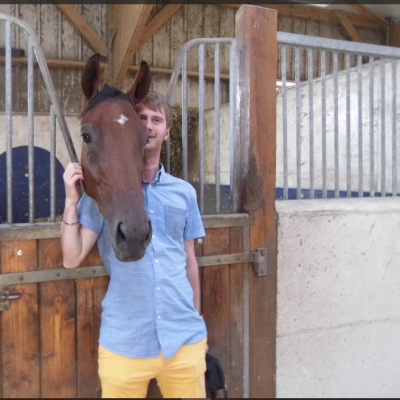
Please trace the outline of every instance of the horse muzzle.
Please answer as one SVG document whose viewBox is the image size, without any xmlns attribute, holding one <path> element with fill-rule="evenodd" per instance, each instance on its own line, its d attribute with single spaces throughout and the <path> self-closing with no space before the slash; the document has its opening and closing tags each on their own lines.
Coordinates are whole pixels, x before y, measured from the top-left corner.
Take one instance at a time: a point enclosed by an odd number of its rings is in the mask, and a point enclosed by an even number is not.
<svg viewBox="0 0 400 400">
<path fill-rule="evenodd" d="M 109 224 L 109 232 L 116 257 L 121 261 L 124 262 L 138 261 L 143 257 L 148 246 L 152 238 L 152 229 L 151 222 L 146 213 L 139 218 L 136 219 L 127 217 L 125 220 L 117 220 L 113 223 Z"/>
</svg>

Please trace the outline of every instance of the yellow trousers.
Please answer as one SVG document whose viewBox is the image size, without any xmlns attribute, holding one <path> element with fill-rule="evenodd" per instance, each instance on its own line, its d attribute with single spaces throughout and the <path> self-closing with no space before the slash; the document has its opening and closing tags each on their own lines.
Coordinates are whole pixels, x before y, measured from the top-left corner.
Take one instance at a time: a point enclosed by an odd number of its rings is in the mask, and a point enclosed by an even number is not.
<svg viewBox="0 0 400 400">
<path fill-rule="evenodd" d="M 111 352 L 99 345 L 99 373 L 102 389 L 102 398 L 145 398 L 147 393 L 149 383 L 152 378 L 156 379 L 161 392 L 164 398 L 205 398 L 205 377 L 206 365 L 205 361 L 207 338 L 193 344 L 182 346 L 173 358 L 164 359 L 161 352 L 158 358 L 133 358 L 122 356 Z"/>
</svg>

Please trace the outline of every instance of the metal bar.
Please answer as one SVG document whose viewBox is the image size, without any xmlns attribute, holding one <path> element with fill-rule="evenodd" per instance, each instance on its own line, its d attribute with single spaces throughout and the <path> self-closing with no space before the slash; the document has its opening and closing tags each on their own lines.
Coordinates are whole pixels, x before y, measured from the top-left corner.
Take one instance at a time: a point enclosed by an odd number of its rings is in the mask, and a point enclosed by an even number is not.
<svg viewBox="0 0 400 400">
<path fill-rule="evenodd" d="M 187 73 L 188 55 L 189 54 L 185 53 L 183 58 L 182 65 L 182 150 L 183 156 L 183 179 L 188 182 L 188 80 Z"/>
<path fill-rule="evenodd" d="M 222 44 L 232 45 L 235 43 L 235 39 L 231 38 L 200 38 L 196 39 L 193 39 L 186 43 L 182 48 L 176 60 L 175 64 L 167 90 L 166 98 L 169 103 L 172 98 L 173 91 L 176 85 L 176 83 L 180 73 L 182 61 L 185 53 L 186 53 L 193 47 L 197 46 L 201 44 L 209 45 L 213 45 L 217 43 Z"/>
<path fill-rule="evenodd" d="M 283 171 L 283 199 L 288 201 L 288 172 L 287 139 L 287 91 L 286 80 L 287 69 L 286 60 L 287 46 L 282 46 L 281 55 L 282 80 L 282 96 L 283 118 Z"/>
<path fill-rule="evenodd" d="M 34 31 L 28 24 L 21 20 L 5 14 L 0 14 L 0 20 L 4 20 L 8 22 L 11 22 L 23 29 L 30 39 L 35 51 L 36 56 L 51 103 L 55 106 L 56 114 L 70 158 L 73 162 L 79 162 L 64 116 L 49 70 L 38 39 Z"/>
<path fill-rule="evenodd" d="M 397 87 L 396 64 L 396 60 L 392 60 L 392 196 L 397 196 L 397 125 L 396 127 L 397 121 Z"/>
<path fill-rule="evenodd" d="M 170 163 L 170 136 L 165 142 L 165 147 L 166 153 L 165 151 L 166 157 L 166 163 L 165 168 L 166 172 L 170 173 L 171 172 Z"/>
<path fill-rule="evenodd" d="M 204 165 L 205 161 L 204 156 L 204 103 L 205 99 L 204 80 L 204 44 L 200 44 L 199 47 L 199 165 L 199 169 L 200 177 L 199 175 L 200 197 L 200 211 L 202 215 L 204 211 Z"/>
<path fill-rule="evenodd" d="M 5 80 L 5 94 L 6 126 L 6 145 L 7 151 L 6 155 L 7 173 L 7 222 L 9 225 L 13 223 L 13 189 L 12 158 L 12 68 L 11 39 L 11 22 L 7 21 L 5 25 L 5 42 L 6 51 Z"/>
<path fill-rule="evenodd" d="M 350 99 L 350 87 L 351 83 L 350 76 L 350 54 L 346 53 L 345 59 L 346 67 L 346 153 L 347 157 L 346 161 L 347 167 L 347 189 L 346 187 L 347 194 L 347 198 L 351 197 L 352 178 L 351 175 L 351 116 Z"/>
<path fill-rule="evenodd" d="M 358 73 L 358 187 L 359 197 L 363 197 L 363 149 L 362 126 L 362 57 L 359 53 L 357 57 Z"/>
<path fill-rule="evenodd" d="M 326 145 L 326 54 L 323 49 L 321 52 L 321 68 L 322 98 L 321 97 L 322 106 L 321 111 L 322 109 L 322 198 L 327 198 L 327 168 Z"/>
<path fill-rule="evenodd" d="M 381 112 L 381 195 L 382 197 L 386 196 L 386 147 L 385 138 L 386 134 L 385 129 L 385 106 L 386 108 L 385 101 L 385 60 L 382 58 L 380 62 L 381 76 L 381 108 L 380 106 Z"/>
<path fill-rule="evenodd" d="M 95 266 L 93 267 L 83 267 L 72 269 L 59 268 L 55 269 L 24 272 L 0 274 L 0 286 L 11 285 L 16 285 L 36 283 L 61 280 L 88 278 L 104 276 L 108 275 L 108 274 L 104 266 Z M 244 252 L 242 253 L 208 256 L 198 257 L 197 260 L 199 267 L 218 266 L 223 266 L 236 264 L 253 263 L 256 253 L 248 252 Z"/>
<path fill-rule="evenodd" d="M 55 160 L 56 158 L 56 120 L 55 109 L 53 105 L 50 108 L 50 130 L 51 134 L 50 147 L 50 222 L 56 222 L 56 194 L 55 190 L 56 168 Z"/>
<path fill-rule="evenodd" d="M 333 54 L 333 62 L 334 84 L 334 145 L 335 179 L 335 198 L 339 198 L 339 129 L 338 100 L 338 52 L 334 51 Z"/>
<path fill-rule="evenodd" d="M 310 199 L 314 199 L 314 129 L 313 122 L 314 124 L 313 107 L 313 49 L 307 49 L 308 57 L 308 73 L 309 95 L 309 143 L 310 173 Z"/>
<path fill-rule="evenodd" d="M 375 170 L 375 166 L 374 131 L 374 58 L 371 56 L 369 60 L 369 67 L 370 83 L 369 87 L 370 91 L 370 105 L 369 110 L 370 124 L 369 129 L 370 127 L 370 197 L 375 197 L 375 176 L 374 178 Z"/>
<path fill-rule="evenodd" d="M 216 213 L 220 213 L 220 48 L 218 42 L 215 46 L 215 78 L 214 91 L 215 89 L 214 101 L 215 105 L 214 106 L 214 124 L 215 146 L 215 181 L 216 209 Z"/>
<path fill-rule="evenodd" d="M 240 142 L 238 136 L 238 113 L 236 107 L 236 101 L 238 70 L 237 58 L 236 41 L 233 41 L 230 46 L 230 62 L 229 66 L 230 72 L 229 90 L 230 108 L 229 114 L 230 134 L 230 178 L 232 202 L 233 213 L 238 211 L 238 188 L 237 183 L 239 172 L 239 165 L 238 161 L 240 158 Z"/>
<path fill-rule="evenodd" d="M 300 50 L 297 46 L 295 49 L 295 72 L 296 94 L 296 166 L 297 188 L 297 199 L 301 199 L 301 109 L 300 86 Z"/>
<path fill-rule="evenodd" d="M 34 224 L 34 207 L 35 209 L 34 200 L 34 80 L 33 57 L 33 49 L 32 44 L 29 37 L 27 43 L 28 67 L 28 77 L 27 92 L 28 98 L 28 137 L 29 142 L 28 146 L 29 184 L 29 223 Z"/>
<path fill-rule="evenodd" d="M 395 58 L 400 59 L 400 49 L 392 47 L 362 43 L 318 37 L 306 35 L 295 34 L 284 32 L 278 32 L 277 37 L 278 44 L 283 44 L 305 48 L 311 48 L 316 50 L 337 51 L 342 53 L 361 54 L 368 56 Z"/>
</svg>

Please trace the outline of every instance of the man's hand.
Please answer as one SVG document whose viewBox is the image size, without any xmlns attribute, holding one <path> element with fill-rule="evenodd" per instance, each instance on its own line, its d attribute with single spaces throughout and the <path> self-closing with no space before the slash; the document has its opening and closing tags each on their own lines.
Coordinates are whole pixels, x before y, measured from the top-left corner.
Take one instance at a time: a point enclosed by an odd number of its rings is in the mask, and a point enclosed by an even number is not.
<svg viewBox="0 0 400 400">
<path fill-rule="evenodd" d="M 80 197 L 80 180 L 84 180 L 83 170 L 81 165 L 78 163 L 69 163 L 63 175 L 64 182 L 65 186 L 66 196 L 66 204 L 72 205 L 76 205 L 79 201 Z"/>
</svg>

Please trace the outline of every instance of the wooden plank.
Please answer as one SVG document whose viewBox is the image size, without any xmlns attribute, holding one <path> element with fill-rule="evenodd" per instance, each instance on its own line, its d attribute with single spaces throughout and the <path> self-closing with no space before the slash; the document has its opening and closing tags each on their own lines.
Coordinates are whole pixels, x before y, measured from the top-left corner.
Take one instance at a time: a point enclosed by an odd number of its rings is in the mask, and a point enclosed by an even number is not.
<svg viewBox="0 0 400 400">
<path fill-rule="evenodd" d="M 389 27 L 389 23 L 383 18 L 379 16 L 370 10 L 366 7 L 364 5 L 355 3 L 345 2 L 346 3 L 352 8 L 361 14 L 382 27 L 383 29 L 387 30 Z"/>
<path fill-rule="evenodd" d="M 230 281 L 230 334 L 231 341 L 230 348 L 230 356 L 229 369 L 230 381 L 229 394 L 231 398 L 243 398 L 243 265 L 238 265 L 232 265 L 229 267 Z M 238 253 L 243 251 L 243 228 L 239 227 L 229 229 L 229 249 L 230 253 Z"/>
<path fill-rule="evenodd" d="M 236 35 L 238 51 L 241 55 L 239 62 L 239 86 L 247 89 L 239 92 L 241 105 L 239 126 L 241 155 L 238 187 L 240 188 L 239 197 L 240 211 L 248 213 L 250 218 L 250 251 L 254 251 L 259 247 L 266 247 L 268 256 L 268 275 L 264 277 L 257 277 L 251 272 L 250 277 L 250 397 L 274 398 L 276 393 L 276 384 L 275 380 L 276 368 L 277 256 L 277 233 L 275 203 L 276 165 L 276 95 L 275 80 L 265 79 L 266 76 L 277 76 L 277 12 L 262 7 L 242 6 L 236 15 Z"/>
<path fill-rule="evenodd" d="M 123 85 L 125 77 L 136 51 L 151 10 L 153 6 L 152 4 L 113 4 L 108 6 L 110 7 L 110 29 L 114 29 L 115 33 L 109 53 L 111 72 L 111 81 L 114 86 L 119 87 Z"/>
<path fill-rule="evenodd" d="M 395 47 L 400 47 L 400 24 L 399 24 L 390 28 L 389 41 L 389 45 Z"/>
<path fill-rule="evenodd" d="M 328 22 L 338 22 L 334 11 L 322 9 L 320 8 L 302 5 L 289 5 L 281 4 L 283 5 L 271 4 L 260 4 L 257 6 L 272 9 L 278 11 L 279 17 L 283 16 Z M 354 26 L 375 29 L 381 29 L 381 25 L 364 16 L 355 14 L 347 13 L 349 18 Z M 239 8 L 241 4 L 221 4 L 221 5 L 235 8 Z"/>
<path fill-rule="evenodd" d="M 335 11 L 336 14 L 343 27 L 347 34 L 350 39 L 357 42 L 361 42 L 361 39 L 357 31 L 346 14 L 346 13 L 341 12 L 339 11 Z"/>
<path fill-rule="evenodd" d="M 73 281 L 66 280 L 49 282 L 39 284 L 40 292 L 40 320 L 41 338 L 40 342 L 41 354 L 41 396 L 47 398 L 72 398 L 76 397 L 76 370 L 77 366 L 76 353 L 75 304 L 75 289 Z M 40 269 L 53 269 L 62 267 L 62 252 L 59 238 L 39 240 L 38 257 Z"/>
<path fill-rule="evenodd" d="M 106 49 L 106 44 L 98 35 L 73 4 L 63 4 L 55 3 L 57 6 L 63 13 L 66 17 L 78 31 L 92 48 L 96 52 L 97 52 L 103 55 Z"/>
<path fill-rule="evenodd" d="M 147 23 L 142 33 L 138 46 L 139 48 L 152 36 L 165 25 L 167 21 L 169 21 L 176 12 L 181 8 L 183 4 L 167 4 L 155 17 L 151 19 L 149 23 Z"/>
<path fill-rule="evenodd" d="M 109 277 L 80 279 L 76 281 L 76 293 L 77 303 L 76 302 L 77 333 L 77 398 L 97 398 L 101 397 L 101 387 L 98 375 L 98 341 L 101 318 L 101 303 L 104 297 L 108 287 Z M 85 266 L 94 266 L 103 264 L 98 252 L 97 246 L 95 246 L 86 259 L 81 264 Z"/>
<path fill-rule="evenodd" d="M 203 274 L 203 285 L 202 289 L 203 299 L 203 315 L 208 331 L 208 337 L 209 353 L 218 358 L 224 371 L 227 384 L 230 385 L 230 370 L 229 366 L 230 358 L 230 305 L 229 266 L 205 267 Z M 203 256 L 222 254 L 229 252 L 229 228 L 223 228 L 221 229 L 211 229 L 207 231 L 207 235 L 204 239 L 203 248 Z"/>
<path fill-rule="evenodd" d="M 20 293 L 20 299 L 10 302 L 10 310 L 2 312 L 1 323 L 1 356 L 2 398 L 29 398 L 40 397 L 39 347 L 38 293 L 36 284 L 28 284 L 26 285 L 16 285 L 9 288 L 10 293 Z M 26 241 L 4 242 L 0 244 L 1 273 L 33 271 L 37 270 L 37 240 Z M 16 255 L 19 250 L 24 251 L 22 256 Z"/>
</svg>

